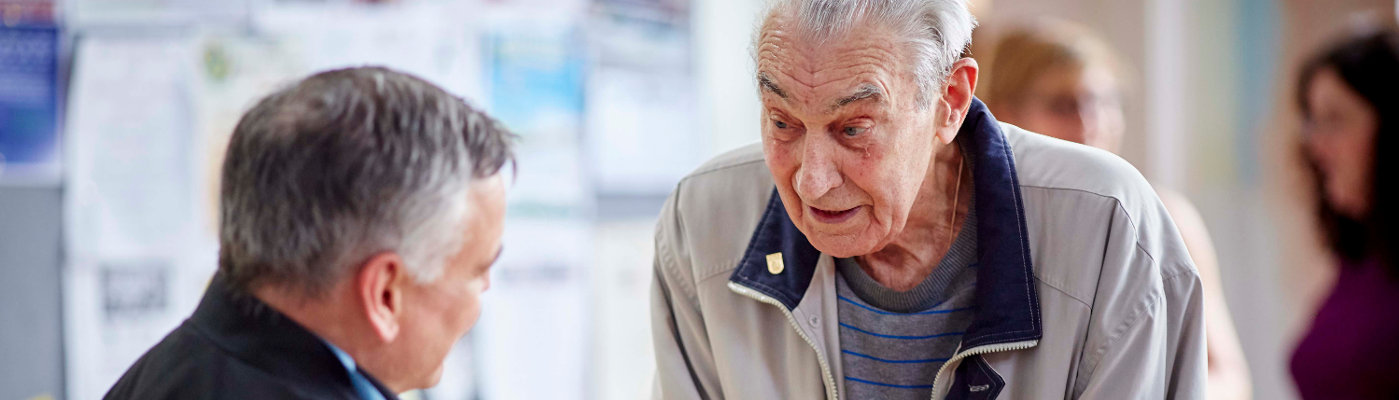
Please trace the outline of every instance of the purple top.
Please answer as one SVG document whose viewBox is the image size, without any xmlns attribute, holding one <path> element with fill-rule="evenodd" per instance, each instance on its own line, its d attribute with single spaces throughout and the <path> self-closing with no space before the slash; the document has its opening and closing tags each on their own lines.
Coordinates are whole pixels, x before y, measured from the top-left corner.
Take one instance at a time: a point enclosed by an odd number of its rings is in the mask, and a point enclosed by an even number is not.
<svg viewBox="0 0 1399 400">
<path fill-rule="evenodd" d="M 1374 261 L 1357 264 L 1343 263 L 1333 291 L 1318 311 L 1309 331 L 1296 348 L 1291 360 L 1291 372 L 1303 399 L 1399 399 L 1399 281 L 1380 263 Z"/>
</svg>

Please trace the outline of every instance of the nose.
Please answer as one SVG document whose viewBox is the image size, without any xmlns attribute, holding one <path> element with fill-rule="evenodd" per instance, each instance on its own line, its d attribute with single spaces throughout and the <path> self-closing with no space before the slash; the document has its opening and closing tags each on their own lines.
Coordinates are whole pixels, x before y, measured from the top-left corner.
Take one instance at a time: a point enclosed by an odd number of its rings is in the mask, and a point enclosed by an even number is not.
<svg viewBox="0 0 1399 400">
<path fill-rule="evenodd" d="M 803 200 L 810 201 L 820 198 L 843 183 L 843 179 L 836 164 L 834 157 L 835 149 L 829 138 L 824 135 L 809 135 L 804 143 L 801 163 L 793 178 L 794 190 Z"/>
</svg>

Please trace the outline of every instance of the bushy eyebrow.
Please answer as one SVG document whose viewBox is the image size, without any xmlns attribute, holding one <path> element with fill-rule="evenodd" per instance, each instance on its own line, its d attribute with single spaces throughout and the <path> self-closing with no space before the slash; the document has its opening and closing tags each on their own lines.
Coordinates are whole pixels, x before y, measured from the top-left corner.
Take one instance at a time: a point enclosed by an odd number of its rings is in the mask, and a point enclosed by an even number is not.
<svg viewBox="0 0 1399 400">
<path fill-rule="evenodd" d="M 834 111 L 839 108 L 855 102 L 867 99 L 872 99 L 876 101 L 882 101 L 886 96 L 882 88 L 872 83 L 863 83 L 851 94 L 837 100 L 831 105 L 830 110 Z M 765 73 L 759 72 L 757 76 L 760 88 L 776 95 L 783 99 L 788 99 L 788 95 Z"/>
<path fill-rule="evenodd" d="M 859 86 L 853 94 L 841 98 L 832 104 L 831 109 L 833 111 L 839 108 L 854 102 L 866 99 L 872 99 L 876 101 L 882 101 L 885 96 L 884 91 L 879 87 L 870 83 L 864 83 Z"/>
<path fill-rule="evenodd" d="M 500 258 L 503 253 L 503 245 L 502 245 L 498 247 L 495 255 L 491 261 L 490 264 L 494 264 L 498 262 Z"/>
<path fill-rule="evenodd" d="M 788 98 L 787 94 L 773 82 L 773 80 L 765 73 L 760 72 L 758 75 L 758 83 L 761 89 L 768 91 L 784 99 Z"/>
<path fill-rule="evenodd" d="M 491 261 L 479 267 L 482 271 L 488 269 L 493 266 L 498 262 L 500 258 L 503 253 L 503 245 L 501 245 L 497 250 Z"/>
</svg>

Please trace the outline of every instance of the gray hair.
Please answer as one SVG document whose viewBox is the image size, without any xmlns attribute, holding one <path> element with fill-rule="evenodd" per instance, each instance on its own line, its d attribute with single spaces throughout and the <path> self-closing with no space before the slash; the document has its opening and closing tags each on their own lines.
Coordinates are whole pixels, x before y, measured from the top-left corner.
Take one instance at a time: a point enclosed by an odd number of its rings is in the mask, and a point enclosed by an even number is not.
<svg viewBox="0 0 1399 400">
<path fill-rule="evenodd" d="M 403 258 L 406 270 L 420 283 L 436 280 L 447 260 L 467 240 L 464 225 L 470 215 L 467 190 L 475 179 L 495 176 L 508 162 L 513 164 L 512 135 L 499 122 L 423 79 L 384 68 L 364 67 L 321 72 L 263 98 L 241 118 L 232 135 L 223 165 L 220 201 L 220 272 L 233 288 L 247 291 L 264 283 L 276 283 L 316 297 L 377 252 L 394 251 Z"/>
<path fill-rule="evenodd" d="M 976 23 L 968 8 L 965 0 L 770 0 L 763 16 L 764 21 L 780 14 L 794 16 L 792 28 L 805 39 L 821 43 L 842 37 L 857 28 L 875 26 L 892 29 L 903 38 L 912 59 L 913 73 L 919 87 L 919 102 L 925 105 L 929 104 L 956 62 L 971 43 L 971 36 Z M 753 47 L 755 50 L 762 34 L 761 29 L 754 36 Z"/>
</svg>

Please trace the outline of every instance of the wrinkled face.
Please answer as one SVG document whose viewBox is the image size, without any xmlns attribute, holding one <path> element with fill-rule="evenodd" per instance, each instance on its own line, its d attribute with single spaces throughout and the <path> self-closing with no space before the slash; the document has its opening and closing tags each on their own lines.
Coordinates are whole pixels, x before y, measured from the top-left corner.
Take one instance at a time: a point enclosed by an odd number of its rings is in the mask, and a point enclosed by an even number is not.
<svg viewBox="0 0 1399 400">
<path fill-rule="evenodd" d="M 463 247 L 448 262 L 440 278 L 428 284 L 416 284 L 404 294 L 403 300 L 405 307 L 401 335 L 397 342 L 412 348 L 402 349 L 400 354 L 409 358 L 401 367 L 405 369 L 414 389 L 434 386 L 441 378 L 444 359 L 451 348 L 474 325 L 481 313 L 480 295 L 490 287 L 489 269 L 498 257 L 501 243 L 505 205 L 504 183 L 498 176 L 474 182 L 469 197 L 474 209 L 468 219 Z"/>
<path fill-rule="evenodd" d="M 1312 78 L 1307 94 L 1308 114 L 1306 147 L 1320 172 L 1325 200 L 1337 212 L 1354 219 L 1363 219 L 1369 214 L 1372 191 L 1371 181 L 1374 162 L 1374 148 L 1379 122 L 1374 108 L 1346 84 L 1334 70 L 1328 68 L 1320 71 Z"/>
<path fill-rule="evenodd" d="M 1032 83 L 1027 97 L 1021 100 L 1011 115 L 1006 115 L 1006 121 L 1030 131 L 1115 152 L 1118 150 L 1124 127 L 1123 116 L 1116 82 L 1108 71 L 1101 68 L 1078 68 L 1065 66 L 1054 68 L 1044 72 Z"/>
<path fill-rule="evenodd" d="M 780 196 L 792 221 L 818 250 L 837 257 L 865 255 L 883 248 L 904 229 L 911 208 L 928 171 L 933 153 L 942 145 L 934 138 L 934 119 L 943 107 L 919 107 L 918 90 L 907 58 L 893 33 L 879 29 L 857 29 L 851 34 L 821 43 L 808 43 L 786 27 L 785 17 L 778 15 L 765 22 L 757 47 L 757 68 L 762 107 L 762 139 L 765 156 Z"/>
</svg>

